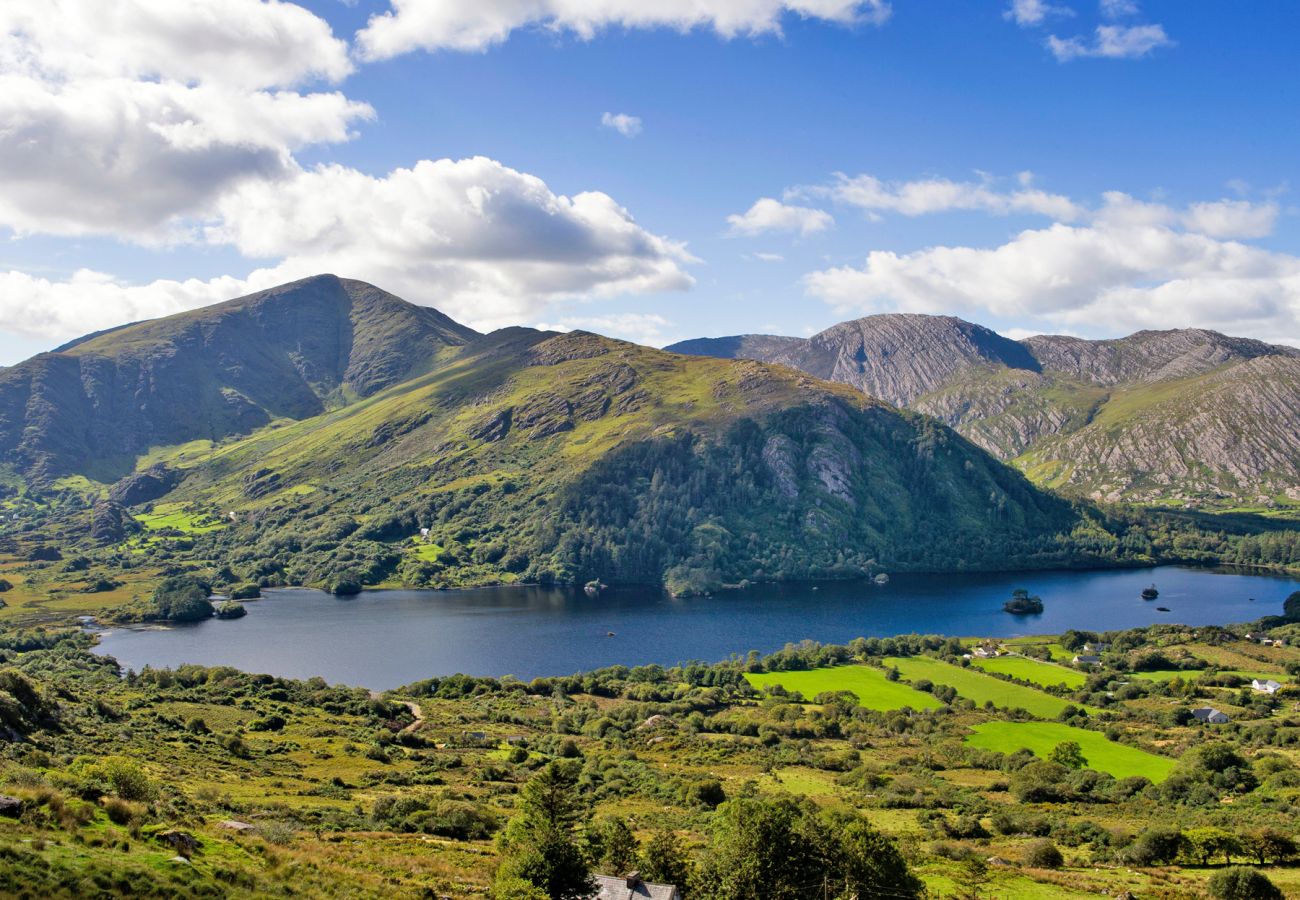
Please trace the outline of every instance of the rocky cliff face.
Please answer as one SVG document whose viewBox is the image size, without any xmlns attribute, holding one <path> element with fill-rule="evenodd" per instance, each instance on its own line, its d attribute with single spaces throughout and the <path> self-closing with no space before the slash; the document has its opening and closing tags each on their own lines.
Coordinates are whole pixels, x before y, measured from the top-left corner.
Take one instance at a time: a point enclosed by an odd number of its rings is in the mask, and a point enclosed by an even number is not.
<svg viewBox="0 0 1300 900">
<path fill-rule="evenodd" d="M 431 309 L 414 306 L 369 285 L 332 276 L 318 276 L 196 311 L 120 328 L 89 337 L 0 372 L 0 457 L 38 479 L 76 472 L 109 482 L 133 468 L 135 457 L 151 447 L 248 432 L 277 418 L 303 419 L 354 396 L 368 396 L 416 373 L 442 348 L 462 344 L 477 335 Z"/>
<path fill-rule="evenodd" d="M 1300 397 L 1293 371 L 1300 365 L 1300 350 L 1196 329 L 1140 332 L 1122 339 L 1095 341 L 1063 336 L 1039 336 L 1015 343 L 985 328 L 948 317 L 881 315 L 843 323 L 806 340 L 757 336 L 692 341 L 667 348 L 677 352 L 756 358 L 793 366 L 935 417 L 990 452 L 1016 464 L 1041 483 L 1107 499 L 1251 502 L 1269 504 L 1300 498 Z"/>
</svg>

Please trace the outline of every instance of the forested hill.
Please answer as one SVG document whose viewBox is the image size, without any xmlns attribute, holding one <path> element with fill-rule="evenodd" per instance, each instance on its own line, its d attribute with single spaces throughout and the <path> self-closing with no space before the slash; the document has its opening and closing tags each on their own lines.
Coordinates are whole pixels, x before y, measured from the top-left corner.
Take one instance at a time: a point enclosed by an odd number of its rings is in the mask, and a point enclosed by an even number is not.
<svg viewBox="0 0 1300 900">
<path fill-rule="evenodd" d="M 776 362 L 855 387 L 872 396 L 934 416 L 1000 458 L 1014 463 L 1037 483 L 1097 499 L 1206 505 L 1300 507 L 1300 350 L 1198 329 L 1139 332 L 1123 339 L 1095 341 L 1063 336 L 1042 336 L 1014 342 L 986 328 L 951 317 L 891 314 L 871 316 L 837 325 L 808 339 L 755 335 L 686 341 L 668 348 L 675 352 Z"/>
</svg>

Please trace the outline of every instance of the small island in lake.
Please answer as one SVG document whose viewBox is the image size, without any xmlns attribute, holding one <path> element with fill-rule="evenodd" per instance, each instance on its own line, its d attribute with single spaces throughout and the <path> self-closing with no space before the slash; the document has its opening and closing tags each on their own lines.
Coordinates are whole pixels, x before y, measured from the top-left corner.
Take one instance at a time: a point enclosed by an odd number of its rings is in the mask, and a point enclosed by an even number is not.
<svg viewBox="0 0 1300 900">
<path fill-rule="evenodd" d="M 1153 600 L 1158 598 L 1159 592 L 1156 586 L 1153 584 L 1142 590 L 1141 594 L 1142 600 Z"/>
<path fill-rule="evenodd" d="M 1044 607 L 1041 598 L 1036 595 L 1031 595 L 1027 589 L 1019 588 L 1012 591 L 1012 597 L 1003 604 L 1003 611 L 1017 615 L 1038 614 L 1043 613 Z"/>
</svg>

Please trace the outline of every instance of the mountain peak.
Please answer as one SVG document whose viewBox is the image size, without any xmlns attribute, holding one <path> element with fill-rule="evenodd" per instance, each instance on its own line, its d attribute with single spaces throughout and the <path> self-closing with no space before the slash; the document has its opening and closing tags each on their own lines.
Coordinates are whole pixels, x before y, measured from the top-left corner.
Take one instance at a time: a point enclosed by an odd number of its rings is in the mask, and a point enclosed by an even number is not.
<svg viewBox="0 0 1300 900">
<path fill-rule="evenodd" d="M 441 350 L 475 340 L 477 333 L 430 308 L 415 305 L 367 283 L 325 273 L 205 307 L 94 334 L 0 372 L 0 453 L 28 471 L 54 475 L 94 468 L 106 481 L 151 447 L 205 436 L 213 440 L 251 430 L 277 418 L 303 419 L 356 396 L 367 397 L 427 369 Z"/>
</svg>

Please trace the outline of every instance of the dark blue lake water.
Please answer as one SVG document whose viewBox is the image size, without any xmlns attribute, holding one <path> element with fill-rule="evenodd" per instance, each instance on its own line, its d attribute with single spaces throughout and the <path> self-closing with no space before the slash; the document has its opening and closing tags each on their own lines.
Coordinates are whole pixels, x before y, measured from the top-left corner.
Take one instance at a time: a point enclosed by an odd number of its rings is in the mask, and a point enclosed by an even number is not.
<svg viewBox="0 0 1300 900">
<path fill-rule="evenodd" d="M 1280 613 L 1283 599 L 1300 585 L 1298 579 L 1164 566 L 1157 569 L 945 575 L 897 575 L 884 587 L 861 583 L 766 585 L 714 597 L 677 600 L 648 589 L 612 589 L 593 599 L 577 589 L 515 587 L 452 591 L 376 591 L 346 600 L 303 588 L 269 591 L 265 599 L 247 604 L 247 617 L 165 629 L 110 629 L 97 648 L 131 669 L 198 663 L 299 678 L 319 675 L 331 682 L 387 689 L 428 677 L 456 673 L 529 678 L 580 671 L 613 664 L 676 663 L 691 660 L 715 661 L 753 649 L 768 653 L 800 638 L 840 644 L 859 636 L 887 636 L 911 632 L 1000 637 L 1059 632 L 1069 628 L 1108 630 L 1165 622 L 1193 625 L 1240 622 Z M 1046 609 L 1041 615 L 1016 617 L 1000 611 L 1002 602 L 1020 585 L 1042 596 Z M 1161 592 L 1157 601 L 1140 600 L 1141 589 L 1154 582 Z"/>
</svg>

